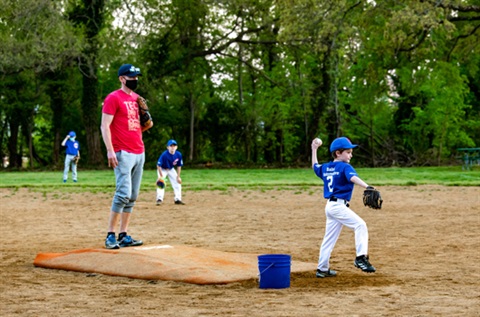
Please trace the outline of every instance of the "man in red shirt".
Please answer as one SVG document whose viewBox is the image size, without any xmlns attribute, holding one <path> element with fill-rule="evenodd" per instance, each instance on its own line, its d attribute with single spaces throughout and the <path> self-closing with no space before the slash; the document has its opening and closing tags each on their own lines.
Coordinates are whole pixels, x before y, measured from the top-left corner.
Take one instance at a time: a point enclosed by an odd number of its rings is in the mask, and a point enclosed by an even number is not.
<svg viewBox="0 0 480 317">
<path fill-rule="evenodd" d="M 153 126 L 153 121 L 148 126 L 142 127 L 139 118 L 139 110 L 137 102 L 138 95 L 133 91 L 137 88 L 138 78 L 141 74 L 140 69 L 130 64 L 123 64 L 118 71 L 118 77 L 121 84 L 121 88 L 110 93 L 105 99 L 102 110 L 101 130 L 103 139 L 107 150 L 108 165 L 114 169 L 116 181 L 116 190 L 113 199 L 108 224 L 108 231 L 105 243 L 106 249 L 116 249 L 123 247 L 143 245 L 143 241 L 133 239 L 127 232 L 134 204 L 138 196 L 142 177 L 145 158 L 145 151 L 142 137 L 142 133 Z M 115 235 L 115 228 L 120 220 L 118 240 Z"/>
</svg>

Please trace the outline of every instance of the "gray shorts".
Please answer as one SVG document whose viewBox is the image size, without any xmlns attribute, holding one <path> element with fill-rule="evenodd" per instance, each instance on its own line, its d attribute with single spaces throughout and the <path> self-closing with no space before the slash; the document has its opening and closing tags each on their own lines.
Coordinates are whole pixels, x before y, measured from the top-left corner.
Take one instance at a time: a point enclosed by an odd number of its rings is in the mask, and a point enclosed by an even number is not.
<svg viewBox="0 0 480 317">
<path fill-rule="evenodd" d="M 114 169 L 116 181 L 116 190 L 113 198 L 111 210 L 118 213 L 125 212 L 130 213 L 132 210 L 139 193 L 142 177 L 145 158 L 145 154 L 134 154 L 123 151 L 118 151 L 116 155 L 119 165 Z"/>
</svg>

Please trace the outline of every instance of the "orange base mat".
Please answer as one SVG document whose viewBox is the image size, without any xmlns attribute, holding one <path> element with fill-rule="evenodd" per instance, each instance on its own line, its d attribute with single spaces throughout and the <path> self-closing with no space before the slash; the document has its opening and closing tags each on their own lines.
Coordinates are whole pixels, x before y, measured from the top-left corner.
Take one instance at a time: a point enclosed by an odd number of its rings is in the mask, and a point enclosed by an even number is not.
<svg viewBox="0 0 480 317">
<path fill-rule="evenodd" d="M 226 252 L 183 246 L 157 245 L 122 248 L 117 250 L 97 249 L 88 249 L 76 250 L 64 253 L 39 253 L 34 260 L 34 265 L 38 267 L 84 272 L 151 280 L 163 280 L 176 281 L 197 284 L 223 284 L 258 278 L 258 254 L 253 254 Z M 296 261 L 292 260 L 291 272 L 315 271 L 317 264 Z"/>
</svg>

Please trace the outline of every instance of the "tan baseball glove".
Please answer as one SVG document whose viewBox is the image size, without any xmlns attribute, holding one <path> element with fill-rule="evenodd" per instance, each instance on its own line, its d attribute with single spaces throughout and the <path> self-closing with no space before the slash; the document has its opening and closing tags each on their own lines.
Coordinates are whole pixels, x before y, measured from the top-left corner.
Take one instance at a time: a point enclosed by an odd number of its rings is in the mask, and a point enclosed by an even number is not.
<svg viewBox="0 0 480 317">
<path fill-rule="evenodd" d="M 152 123 L 152 118 L 149 112 L 149 110 L 146 99 L 140 96 L 139 96 L 137 100 L 137 103 L 139 107 L 139 111 L 140 123 L 142 127 L 148 126 Z"/>
</svg>

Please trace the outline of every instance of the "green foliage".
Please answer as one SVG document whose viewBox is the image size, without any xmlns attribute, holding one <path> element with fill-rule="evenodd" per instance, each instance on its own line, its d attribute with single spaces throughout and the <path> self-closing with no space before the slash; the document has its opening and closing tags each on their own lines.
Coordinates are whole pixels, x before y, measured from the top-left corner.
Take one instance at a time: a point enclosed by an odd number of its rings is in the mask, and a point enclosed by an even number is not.
<svg viewBox="0 0 480 317">
<path fill-rule="evenodd" d="M 61 13 L 61 8 L 54 1 L 46 0 L 0 0 L 0 15 L 2 19 L 0 25 L 0 37 L 2 44 L 0 51 L 2 58 L 0 62 L 0 72 L 4 74 L 14 74 L 25 69 L 32 69 L 38 72 L 58 69 L 65 57 L 78 55 L 79 47 L 78 37 L 74 28 L 65 21 Z"/>
<path fill-rule="evenodd" d="M 477 146 L 480 139 L 480 102 L 478 1 L 390 1 L 323 0 L 275 1 L 240 0 L 228 1 L 194 0 L 98 1 L 94 3 L 80 0 L 62 1 L 0 0 L 0 37 L 2 44 L 0 110 L 0 154 L 11 156 L 16 162 L 23 156 L 32 157 L 34 167 L 54 164 L 59 151 L 59 136 L 72 129 L 77 131 L 84 155 L 100 165 L 98 146 L 105 150 L 102 141 L 97 139 L 102 101 L 108 93 L 120 87 L 116 71 L 121 64 L 132 63 L 141 68 L 143 73 L 137 92 L 148 99 L 155 126 L 144 135 L 148 168 L 153 168 L 168 139 L 175 137 L 187 163 L 203 163 L 289 165 L 309 162 L 311 140 L 319 135 L 327 145 L 337 136 L 344 135 L 361 145 L 355 156 L 360 166 L 425 165 L 447 164 L 455 157 L 455 148 Z M 23 117 L 15 118 L 13 109 L 22 109 Z M 321 155 L 329 157 L 326 145 L 319 150 Z"/>
<path fill-rule="evenodd" d="M 419 70 L 419 77 L 425 77 L 417 82 L 417 87 L 428 102 L 424 105 L 414 107 L 415 119 L 408 124 L 408 128 L 411 133 L 415 135 L 427 135 L 432 137 L 431 143 L 437 151 L 436 156 L 437 164 L 441 164 L 440 159 L 451 154 L 450 149 L 457 147 L 462 147 L 462 144 L 466 144 L 473 145 L 473 141 L 462 133 L 462 125 L 465 123 L 463 119 L 465 114 L 464 109 L 468 107 L 464 103 L 466 91 L 465 78 L 461 76 L 457 68 L 449 64 L 439 62 L 437 67 L 431 68 L 429 64 Z M 448 85 L 450 89 L 444 89 Z"/>
</svg>

